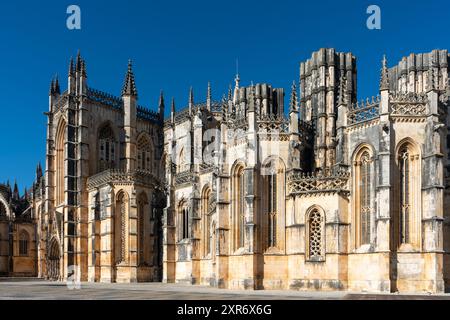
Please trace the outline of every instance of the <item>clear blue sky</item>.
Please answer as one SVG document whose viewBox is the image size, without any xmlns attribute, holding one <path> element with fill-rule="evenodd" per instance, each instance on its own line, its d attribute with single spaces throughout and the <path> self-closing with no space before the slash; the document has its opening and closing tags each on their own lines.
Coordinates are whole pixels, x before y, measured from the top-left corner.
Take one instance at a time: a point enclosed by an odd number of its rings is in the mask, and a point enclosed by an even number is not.
<svg viewBox="0 0 450 320">
<path fill-rule="evenodd" d="M 167 102 L 174 95 L 178 108 L 187 103 L 189 86 L 194 86 L 196 100 L 204 100 L 208 80 L 212 82 L 214 99 L 220 99 L 235 75 L 235 62 L 238 57 L 242 83 L 265 82 L 288 89 L 293 80 L 299 77 L 299 62 L 308 58 L 312 52 L 322 47 L 334 47 L 340 51 L 352 51 L 358 58 L 359 98 L 377 94 L 381 56 L 386 52 L 390 66 L 411 52 L 427 52 L 434 48 L 450 49 L 450 5 L 448 1 L 300 1 L 296 0 L 186 1 L 48 1 L 35 1 L 2 1 L 0 5 L 0 31 L 2 40 L 0 54 L 0 91 L 1 95 L 0 132 L 0 181 L 17 179 L 20 189 L 31 185 L 34 178 L 36 163 L 45 161 L 46 118 L 43 114 L 48 108 L 48 90 L 51 77 L 57 72 L 62 80 L 62 91 L 66 88 L 68 61 L 80 49 L 87 62 L 88 84 L 95 88 L 119 95 L 129 58 L 133 58 L 140 104 L 156 109 L 160 89 L 164 90 Z M 82 30 L 72 32 L 66 28 L 66 10 L 69 4 L 80 5 L 82 13 Z M 382 15 L 382 30 L 366 29 L 366 9 L 371 4 L 380 5 Z"/>
</svg>

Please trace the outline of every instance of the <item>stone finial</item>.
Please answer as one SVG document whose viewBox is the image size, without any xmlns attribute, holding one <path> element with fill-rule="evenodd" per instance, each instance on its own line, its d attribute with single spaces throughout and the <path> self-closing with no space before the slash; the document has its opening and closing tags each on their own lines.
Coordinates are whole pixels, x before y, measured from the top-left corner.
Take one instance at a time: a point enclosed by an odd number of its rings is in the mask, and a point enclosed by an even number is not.
<svg viewBox="0 0 450 320">
<path fill-rule="evenodd" d="M 13 192 L 13 198 L 17 200 L 18 198 L 19 200 L 19 192 L 18 188 L 17 181 L 15 180 Z"/>
<path fill-rule="evenodd" d="M 134 74 L 132 68 L 132 62 L 130 59 L 128 63 L 128 68 L 123 87 L 122 92 L 122 96 L 132 96 L 137 97 L 138 95 L 135 82 Z"/>
<path fill-rule="evenodd" d="M 191 85 L 189 92 L 189 104 L 193 104 L 192 105 L 194 104 L 194 95 L 193 88 Z"/>
<path fill-rule="evenodd" d="M 76 60 L 76 64 L 75 69 L 77 72 L 81 71 L 82 65 L 82 59 L 81 55 L 80 50 L 78 50 Z"/>
<path fill-rule="evenodd" d="M 171 104 L 171 120 L 172 124 L 174 122 L 175 112 L 175 101 L 174 97 L 172 97 Z"/>
<path fill-rule="evenodd" d="M 36 180 L 39 180 L 43 175 L 41 164 L 40 162 L 39 162 L 36 169 Z"/>
<path fill-rule="evenodd" d="M 234 90 L 233 103 L 236 104 L 240 101 L 239 97 L 240 87 L 240 78 L 239 73 L 237 73 L 235 79 L 235 86 Z"/>
<path fill-rule="evenodd" d="M 80 51 L 78 51 L 77 55 L 75 69 L 74 67 L 75 72 L 79 72 L 79 73 L 81 76 L 86 78 L 87 77 L 86 66 L 85 60 L 82 57 L 80 53 Z"/>
<path fill-rule="evenodd" d="M 194 95 L 193 88 L 191 85 L 189 92 L 189 114 L 192 115 L 192 111 L 194 104 Z"/>
<path fill-rule="evenodd" d="M 58 77 L 58 75 L 55 76 L 54 89 L 54 93 L 60 95 L 61 91 L 60 92 L 60 87 Z"/>
<path fill-rule="evenodd" d="M 207 94 L 207 99 L 210 99 L 211 100 L 212 93 L 211 92 L 211 83 L 212 82 L 208 81 Z"/>
<path fill-rule="evenodd" d="M 50 86 L 49 93 L 50 96 L 54 95 L 54 91 L 55 93 L 54 88 L 55 84 L 54 82 L 54 78 L 52 78 Z"/>
<path fill-rule="evenodd" d="M 160 92 L 159 102 L 158 105 L 161 110 L 162 107 L 163 109 L 165 105 L 164 100 L 164 94 L 162 89 Z"/>
<path fill-rule="evenodd" d="M 387 62 L 385 54 L 383 57 L 382 64 L 381 74 L 380 87 L 380 91 L 387 90 L 389 90 L 389 76 L 387 66 Z"/>
<path fill-rule="evenodd" d="M 164 94 L 162 89 L 160 92 L 159 102 L 158 105 L 158 109 L 160 116 L 161 119 L 165 118 L 164 117 L 165 104 L 164 99 Z"/>
<path fill-rule="evenodd" d="M 297 86 L 295 80 L 294 80 L 291 87 L 290 104 L 290 112 L 294 112 L 298 111 L 298 107 L 297 90 Z"/>
<path fill-rule="evenodd" d="M 230 83 L 228 91 L 228 101 L 231 101 L 232 99 L 232 87 Z"/>
<path fill-rule="evenodd" d="M 212 95 L 211 90 L 211 84 L 208 80 L 207 93 L 207 97 L 206 102 L 208 111 L 209 110 L 211 110 Z"/>
<path fill-rule="evenodd" d="M 75 75 L 75 68 L 73 59 L 71 56 L 70 60 L 68 73 L 69 77 L 74 77 Z"/>
<path fill-rule="evenodd" d="M 81 68 L 81 76 L 87 78 L 86 63 L 84 59 L 82 59 Z"/>
</svg>

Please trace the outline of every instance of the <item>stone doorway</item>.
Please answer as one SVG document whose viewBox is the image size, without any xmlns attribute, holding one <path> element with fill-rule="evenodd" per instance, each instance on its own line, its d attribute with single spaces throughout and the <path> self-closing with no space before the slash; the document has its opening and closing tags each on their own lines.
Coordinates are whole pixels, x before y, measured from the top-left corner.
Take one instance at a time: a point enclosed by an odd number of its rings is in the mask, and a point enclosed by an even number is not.
<svg viewBox="0 0 450 320">
<path fill-rule="evenodd" d="M 48 265 L 47 267 L 48 273 L 47 275 L 50 280 L 55 280 L 57 281 L 61 279 L 60 274 L 60 255 L 61 257 L 60 250 L 59 241 L 55 238 L 53 238 L 50 243 L 48 257 Z"/>
</svg>

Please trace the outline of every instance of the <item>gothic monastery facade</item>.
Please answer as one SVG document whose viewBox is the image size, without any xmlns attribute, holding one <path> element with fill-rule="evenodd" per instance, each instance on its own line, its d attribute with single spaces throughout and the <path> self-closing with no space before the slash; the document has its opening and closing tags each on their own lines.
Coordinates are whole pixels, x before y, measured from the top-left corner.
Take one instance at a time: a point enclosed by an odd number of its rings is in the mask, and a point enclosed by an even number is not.
<svg viewBox="0 0 450 320">
<path fill-rule="evenodd" d="M 120 98 L 94 89 L 87 84 L 86 63 L 80 55 L 70 63 L 66 92 L 61 92 L 58 80 L 52 81 L 48 109 L 46 163 L 44 172 L 38 175 L 24 210 L 30 212 L 29 253 L 34 265 L 22 259 L 17 270 L 43 277 L 60 280 L 75 278 L 82 281 L 117 282 L 161 281 L 208 285 L 231 289 L 336 290 L 390 292 L 443 292 L 450 287 L 450 172 L 449 55 L 446 50 L 434 50 L 430 53 L 409 55 L 389 69 L 385 58 L 382 62 L 378 96 L 358 102 L 356 58 L 352 54 L 321 48 L 300 65 L 300 82 L 294 81 L 290 93 L 266 83 L 242 85 L 238 74 L 233 85 L 220 101 L 214 101 L 208 84 L 206 102 L 196 103 L 192 88 L 186 107 L 177 109 L 172 99 L 168 118 L 164 118 L 165 102 L 161 93 L 157 112 L 140 106 L 132 67 L 130 62 Z M 0 192 L 0 225 L 11 225 L 12 212 L 2 188 Z M 26 226 L 20 227 L 10 242 L 18 253 Z M 0 272 L 11 263 L 5 255 L 0 255 Z M 0 249 L 6 248 L 5 232 L 0 229 Z"/>
</svg>

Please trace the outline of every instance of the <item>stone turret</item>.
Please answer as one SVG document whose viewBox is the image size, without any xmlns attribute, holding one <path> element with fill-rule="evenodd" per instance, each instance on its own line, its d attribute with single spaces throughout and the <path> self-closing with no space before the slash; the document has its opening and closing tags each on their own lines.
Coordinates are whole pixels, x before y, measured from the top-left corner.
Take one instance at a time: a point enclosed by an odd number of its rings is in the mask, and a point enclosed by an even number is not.
<svg viewBox="0 0 450 320">
<path fill-rule="evenodd" d="M 427 91 L 428 76 L 430 75 L 429 70 L 431 70 L 433 75 L 434 75 L 436 88 L 440 93 L 446 90 L 448 79 L 448 67 L 449 55 L 447 50 L 434 50 L 428 53 L 418 54 L 413 53 L 406 57 L 403 57 L 401 61 L 395 66 L 389 69 L 389 87 L 391 91 L 404 92 L 423 93 Z"/>
<path fill-rule="evenodd" d="M 321 170 L 331 167 L 336 163 L 336 127 L 337 95 L 340 79 L 345 76 L 347 85 L 345 89 L 346 101 L 350 104 L 356 101 L 356 58 L 350 53 L 338 53 L 333 49 L 322 49 L 313 53 L 311 58 L 300 64 L 301 99 L 301 103 L 304 108 L 304 112 L 302 112 L 302 121 L 311 122 L 316 126 L 316 135 L 314 143 L 315 165 L 316 169 Z"/>
</svg>

